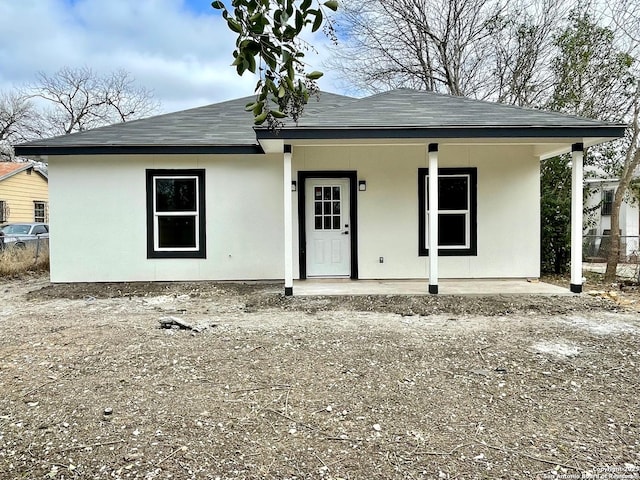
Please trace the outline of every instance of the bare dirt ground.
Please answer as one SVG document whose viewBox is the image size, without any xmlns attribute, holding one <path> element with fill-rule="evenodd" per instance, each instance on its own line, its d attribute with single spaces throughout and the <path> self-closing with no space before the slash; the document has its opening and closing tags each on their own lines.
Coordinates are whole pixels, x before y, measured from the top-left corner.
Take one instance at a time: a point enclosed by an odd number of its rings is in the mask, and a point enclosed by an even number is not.
<svg viewBox="0 0 640 480">
<path fill-rule="evenodd" d="M 19 280 L 0 280 L 0 479 L 299 479 L 640 478 L 640 376 L 640 321 L 637 312 L 600 296 L 560 297 L 405 297 L 282 298 L 279 286 L 199 283 L 160 284 L 49 285 L 47 276 L 33 276 Z M 159 319 L 172 316 L 199 330 L 161 329 Z"/>
</svg>

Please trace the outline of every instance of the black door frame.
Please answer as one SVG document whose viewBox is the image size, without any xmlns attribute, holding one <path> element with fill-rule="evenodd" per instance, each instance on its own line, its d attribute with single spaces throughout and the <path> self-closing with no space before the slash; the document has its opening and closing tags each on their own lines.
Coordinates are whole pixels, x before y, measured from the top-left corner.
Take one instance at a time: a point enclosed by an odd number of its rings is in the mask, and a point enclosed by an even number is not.
<svg viewBox="0 0 640 480">
<path fill-rule="evenodd" d="M 349 187 L 350 211 L 349 221 L 350 229 L 350 279 L 358 279 L 358 262 L 357 239 L 358 232 L 357 217 L 357 171 L 344 171 L 332 170 L 330 171 L 299 171 L 297 183 L 298 187 L 298 213 L 299 247 L 299 267 L 300 279 L 307 279 L 306 257 L 306 180 L 312 178 L 347 178 L 350 184 Z"/>
</svg>

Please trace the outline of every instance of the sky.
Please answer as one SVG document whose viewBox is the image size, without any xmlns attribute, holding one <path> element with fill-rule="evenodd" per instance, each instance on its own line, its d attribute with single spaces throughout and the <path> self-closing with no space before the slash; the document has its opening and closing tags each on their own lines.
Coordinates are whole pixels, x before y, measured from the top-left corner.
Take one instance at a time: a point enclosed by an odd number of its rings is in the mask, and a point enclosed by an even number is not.
<svg viewBox="0 0 640 480">
<path fill-rule="evenodd" d="M 212 0 L 0 0 L 0 92 L 5 92 L 35 81 L 39 71 L 51 75 L 63 67 L 89 67 L 98 73 L 106 74 L 121 69 L 128 71 L 139 85 L 151 90 L 161 104 L 160 113 L 181 110 L 252 94 L 257 79 L 247 74 L 240 78 L 231 66 L 235 37 L 215 10 L 210 5 Z M 326 37 L 319 32 L 307 38 L 318 49 L 318 54 L 307 53 L 308 70 L 325 70 L 325 76 L 318 82 L 322 90 L 340 93 L 336 80 L 323 68 L 322 59 L 329 55 Z"/>
</svg>

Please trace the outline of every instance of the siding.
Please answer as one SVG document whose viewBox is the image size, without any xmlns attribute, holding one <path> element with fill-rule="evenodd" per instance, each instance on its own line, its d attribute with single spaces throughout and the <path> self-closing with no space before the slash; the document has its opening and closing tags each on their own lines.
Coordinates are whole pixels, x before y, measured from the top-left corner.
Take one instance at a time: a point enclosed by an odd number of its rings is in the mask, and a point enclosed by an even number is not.
<svg viewBox="0 0 640 480">
<path fill-rule="evenodd" d="M 34 170 L 25 170 L 10 177 L 0 182 L 0 201 L 7 202 L 9 209 L 9 216 L 6 222 L 34 222 L 34 201 L 43 201 L 48 203 L 48 184 L 46 179 Z"/>
</svg>

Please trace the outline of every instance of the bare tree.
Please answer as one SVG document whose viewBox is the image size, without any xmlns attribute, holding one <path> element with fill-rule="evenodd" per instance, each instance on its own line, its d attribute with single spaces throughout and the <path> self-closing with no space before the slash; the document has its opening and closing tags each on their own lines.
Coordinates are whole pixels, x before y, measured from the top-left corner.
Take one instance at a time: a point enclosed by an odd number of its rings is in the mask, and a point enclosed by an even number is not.
<svg viewBox="0 0 640 480">
<path fill-rule="evenodd" d="M 612 204 L 611 219 L 611 246 L 607 261 L 607 265 L 604 278 L 605 282 L 615 282 L 620 253 L 620 207 L 628 191 L 636 171 L 640 165 L 640 83 L 639 81 L 634 100 L 632 117 L 628 132 L 628 142 L 621 173 L 619 177 L 618 186 L 615 192 Z"/>
<path fill-rule="evenodd" d="M 521 0 L 508 3 L 492 0 L 374 0 L 367 2 L 346 0 L 337 19 L 337 31 L 345 33 L 345 40 L 338 45 L 329 64 L 340 72 L 347 82 L 360 90 L 375 92 L 400 87 L 409 87 L 444 93 L 482 98 L 492 98 L 504 102 L 525 105 L 542 104 L 541 96 L 547 93 L 547 72 L 540 66 L 552 45 L 552 33 L 563 17 L 561 13 L 563 3 L 558 0 Z"/>
<path fill-rule="evenodd" d="M 88 67 L 76 68 L 65 67 L 52 75 L 39 72 L 37 82 L 30 87 L 31 95 L 49 102 L 49 107 L 44 114 L 44 120 L 53 134 L 67 134 L 113 123 L 122 122 L 147 116 L 156 111 L 159 105 L 150 91 L 142 87 L 137 86 L 128 72 L 120 70 L 105 76 L 99 75 Z"/>
<path fill-rule="evenodd" d="M 500 23 L 495 25 L 487 54 L 492 56 L 492 65 L 487 66 L 493 70 L 492 84 L 487 87 L 487 96 L 499 102 L 521 106 L 536 107 L 546 106 L 552 93 L 553 79 L 548 64 L 556 49 L 554 40 L 556 32 L 562 28 L 568 9 L 568 4 L 554 0 L 542 0 L 531 2 L 523 1 L 510 4 L 510 8 L 500 19 Z"/>
<path fill-rule="evenodd" d="M 42 135 L 42 124 L 40 116 L 32 102 L 25 96 L 17 92 L 9 92 L 11 93 L 0 92 L 0 161 L 11 161 L 13 158 L 13 150 L 12 145 L 16 143 L 38 137 Z"/>
</svg>

